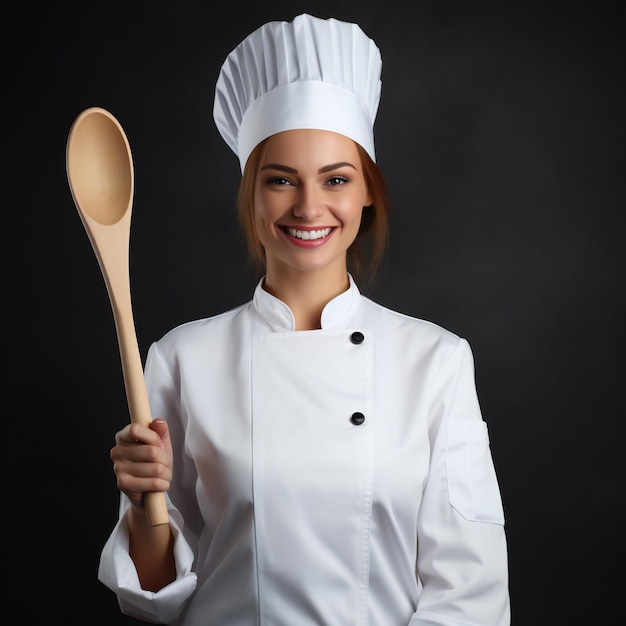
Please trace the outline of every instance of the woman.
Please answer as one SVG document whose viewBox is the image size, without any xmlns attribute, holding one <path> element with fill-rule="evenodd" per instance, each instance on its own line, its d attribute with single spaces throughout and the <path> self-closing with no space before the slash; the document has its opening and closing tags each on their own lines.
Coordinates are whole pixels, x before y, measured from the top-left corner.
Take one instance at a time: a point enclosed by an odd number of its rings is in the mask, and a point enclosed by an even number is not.
<svg viewBox="0 0 626 626">
<path fill-rule="evenodd" d="M 290 22 L 271 22 L 253 32 L 228 57 L 218 78 L 214 114 L 220 133 L 239 158 L 243 175 L 239 198 L 240 218 L 252 253 L 264 266 L 252 301 L 220 315 L 178 326 L 149 348 L 145 375 L 155 422 L 148 428 L 132 423 L 118 433 L 111 454 L 121 496 L 120 519 L 103 550 L 98 577 L 117 594 L 122 612 L 148 621 L 189 625 L 338 626 L 504 626 L 510 623 L 506 545 L 502 505 L 474 383 L 472 355 L 467 341 L 439 326 L 386 309 L 361 295 L 352 273 L 360 267 L 359 244 L 368 233 L 373 236 L 373 265 L 380 260 L 387 234 L 387 205 L 384 180 L 374 161 L 373 125 L 379 102 L 381 61 L 377 46 L 355 24 L 301 15 Z M 146 521 L 143 493 L 166 491 L 171 523 L 153 527 Z"/>
</svg>

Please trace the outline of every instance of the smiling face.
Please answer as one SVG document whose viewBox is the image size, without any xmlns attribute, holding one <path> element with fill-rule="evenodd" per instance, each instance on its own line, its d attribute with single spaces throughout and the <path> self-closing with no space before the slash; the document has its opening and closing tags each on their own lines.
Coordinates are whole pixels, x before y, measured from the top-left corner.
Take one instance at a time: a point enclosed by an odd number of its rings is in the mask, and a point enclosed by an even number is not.
<svg viewBox="0 0 626 626">
<path fill-rule="evenodd" d="M 254 190 L 255 223 L 257 235 L 265 251 L 267 274 L 284 274 L 288 270 L 307 271 L 329 271 L 346 272 L 346 253 L 358 234 L 363 207 L 371 203 L 358 152 L 353 141 L 345 136 L 328 131 L 306 129 L 285 131 L 272 136 L 268 141 L 257 175 Z"/>
</svg>

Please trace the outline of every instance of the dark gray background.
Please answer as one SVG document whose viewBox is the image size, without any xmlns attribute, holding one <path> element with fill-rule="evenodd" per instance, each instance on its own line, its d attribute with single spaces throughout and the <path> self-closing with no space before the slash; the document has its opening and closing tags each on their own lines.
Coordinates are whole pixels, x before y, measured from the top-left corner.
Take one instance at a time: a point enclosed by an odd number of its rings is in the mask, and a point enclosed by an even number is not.
<svg viewBox="0 0 626 626">
<path fill-rule="evenodd" d="M 150 343 L 177 323 L 217 313 L 248 300 L 256 280 L 249 271 L 235 221 L 234 200 L 240 175 L 237 161 L 219 135 L 212 120 L 213 88 L 223 58 L 249 32 L 270 19 L 290 19 L 301 11 L 358 22 L 382 49 L 383 93 L 375 130 L 378 160 L 391 185 L 394 206 L 389 254 L 371 295 L 382 304 L 437 323 L 467 338 L 474 349 L 479 393 L 503 496 L 509 540 L 513 625 L 607 624 L 621 605 L 623 506 L 621 423 L 624 417 L 623 186 L 623 33 L 616 16 L 601 4 L 357 1 L 340 2 L 228 3 L 218 10 L 207 2 L 54 2 L 38 8 L 24 4 L 4 24 L 14 43 L 5 57 L 5 135 L 8 139 L 4 240 L 5 330 L 9 346 L 5 414 L 5 553 L 15 541 L 16 555 L 5 558 L 12 589 L 31 596 L 8 604 L 13 623 L 44 623 L 51 618 L 110 625 L 135 622 L 119 614 L 115 598 L 96 578 L 100 550 L 117 517 L 118 495 L 108 454 L 115 433 L 128 419 L 113 319 L 102 276 L 70 194 L 65 171 L 65 145 L 72 121 L 87 106 L 107 107 L 124 126 L 133 151 L 136 181 L 131 248 L 131 278 L 138 340 L 143 357 Z"/>
</svg>

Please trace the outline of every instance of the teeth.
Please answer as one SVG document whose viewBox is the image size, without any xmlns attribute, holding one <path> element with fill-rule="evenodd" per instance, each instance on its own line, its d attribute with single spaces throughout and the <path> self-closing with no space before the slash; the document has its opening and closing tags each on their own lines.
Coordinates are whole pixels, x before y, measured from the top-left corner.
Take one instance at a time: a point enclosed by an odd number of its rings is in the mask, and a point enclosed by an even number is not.
<svg viewBox="0 0 626 626">
<path fill-rule="evenodd" d="M 331 232 L 331 228 L 327 227 L 322 229 L 309 231 L 305 230 L 300 230 L 292 228 L 286 228 L 289 235 L 296 238 L 304 240 L 314 240 L 322 238 L 327 236 Z"/>
</svg>

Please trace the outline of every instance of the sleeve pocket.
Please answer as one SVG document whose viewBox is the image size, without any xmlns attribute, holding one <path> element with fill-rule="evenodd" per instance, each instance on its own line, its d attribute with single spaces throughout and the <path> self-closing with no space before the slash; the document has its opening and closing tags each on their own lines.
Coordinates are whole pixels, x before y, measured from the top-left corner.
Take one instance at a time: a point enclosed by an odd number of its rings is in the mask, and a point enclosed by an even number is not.
<svg viewBox="0 0 626 626">
<path fill-rule="evenodd" d="M 500 524 L 504 524 L 504 515 L 500 493 L 489 445 L 487 425 L 484 421 L 462 418 L 451 418 L 447 420 L 446 443 L 446 467 L 449 504 L 468 521 L 479 521 Z"/>
</svg>

